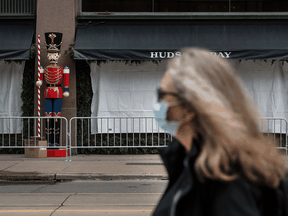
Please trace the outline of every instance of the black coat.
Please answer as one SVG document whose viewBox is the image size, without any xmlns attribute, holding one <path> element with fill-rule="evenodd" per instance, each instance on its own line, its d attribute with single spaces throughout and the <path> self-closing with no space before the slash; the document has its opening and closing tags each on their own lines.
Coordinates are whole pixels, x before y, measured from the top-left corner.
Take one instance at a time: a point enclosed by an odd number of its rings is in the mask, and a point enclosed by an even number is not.
<svg viewBox="0 0 288 216">
<path fill-rule="evenodd" d="M 175 138 L 167 148 L 161 150 L 160 154 L 169 175 L 169 183 L 160 201 L 152 216 L 200 216 L 204 215 L 215 216 L 238 216 L 287 215 L 287 203 L 284 194 L 283 184 L 277 189 L 270 189 L 266 187 L 256 186 L 241 177 L 236 180 L 229 182 L 225 182 L 213 180 L 206 180 L 205 183 L 200 183 L 195 174 L 194 169 L 194 163 L 200 151 L 199 144 L 200 141 L 194 139 L 192 149 L 187 155 L 183 146 Z"/>
</svg>

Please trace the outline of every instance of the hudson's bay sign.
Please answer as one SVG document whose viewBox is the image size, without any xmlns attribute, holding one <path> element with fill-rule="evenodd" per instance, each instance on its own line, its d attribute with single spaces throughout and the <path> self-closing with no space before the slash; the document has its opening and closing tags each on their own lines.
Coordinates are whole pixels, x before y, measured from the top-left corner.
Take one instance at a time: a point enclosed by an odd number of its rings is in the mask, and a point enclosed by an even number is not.
<svg viewBox="0 0 288 216">
<path fill-rule="evenodd" d="M 82 54 L 81 50 L 75 51 L 76 55 L 81 59 L 82 57 L 87 56 L 85 58 L 97 60 L 161 60 L 170 59 L 176 56 L 181 56 L 181 52 L 176 50 L 143 50 L 123 49 L 107 50 L 95 49 L 93 50 L 89 50 L 89 52 L 83 51 Z M 282 50 L 244 50 L 222 51 L 213 51 L 215 50 L 210 51 L 211 55 L 215 55 L 221 58 L 230 59 L 237 59 L 241 60 L 250 59 L 269 59 L 288 60 L 288 49 L 284 49 Z"/>
<path fill-rule="evenodd" d="M 150 58 L 155 59 L 162 59 L 173 58 L 175 56 L 181 56 L 181 52 L 150 52 Z M 226 59 L 230 58 L 230 56 L 232 52 L 210 52 L 211 54 L 216 55 L 223 58 L 228 58 Z"/>
</svg>

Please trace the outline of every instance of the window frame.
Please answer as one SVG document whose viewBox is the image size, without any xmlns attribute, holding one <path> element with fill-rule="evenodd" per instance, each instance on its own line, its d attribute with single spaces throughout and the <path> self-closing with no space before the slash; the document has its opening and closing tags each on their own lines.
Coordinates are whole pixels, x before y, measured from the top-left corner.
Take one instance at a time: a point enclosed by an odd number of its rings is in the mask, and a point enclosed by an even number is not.
<svg viewBox="0 0 288 216">
<path fill-rule="evenodd" d="M 123 20 L 132 19 L 158 19 L 163 20 L 171 19 L 175 20 L 180 19 L 190 19 L 188 20 L 195 19 L 197 20 L 202 19 L 260 19 L 288 19 L 288 12 L 231 12 L 231 0 L 227 0 L 229 1 L 229 12 L 154 12 L 154 0 L 150 0 L 152 1 L 152 12 L 82 12 L 82 0 L 78 0 L 78 19 L 119 19 Z"/>
</svg>

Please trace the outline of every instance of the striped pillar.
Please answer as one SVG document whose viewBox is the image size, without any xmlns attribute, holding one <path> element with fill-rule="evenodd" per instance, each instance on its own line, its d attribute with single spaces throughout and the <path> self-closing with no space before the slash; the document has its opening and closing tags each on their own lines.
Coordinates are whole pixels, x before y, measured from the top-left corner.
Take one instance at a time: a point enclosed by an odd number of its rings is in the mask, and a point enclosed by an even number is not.
<svg viewBox="0 0 288 216">
<path fill-rule="evenodd" d="M 40 35 L 38 35 L 38 82 L 40 79 Z M 38 86 L 38 117 L 40 117 L 40 86 Z M 40 137 L 40 118 L 38 118 L 38 137 Z"/>
</svg>

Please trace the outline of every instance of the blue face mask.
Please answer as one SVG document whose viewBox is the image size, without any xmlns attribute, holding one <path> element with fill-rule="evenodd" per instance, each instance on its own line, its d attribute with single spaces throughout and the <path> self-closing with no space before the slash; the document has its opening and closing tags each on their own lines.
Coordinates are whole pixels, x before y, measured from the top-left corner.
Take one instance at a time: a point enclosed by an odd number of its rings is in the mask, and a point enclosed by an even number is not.
<svg viewBox="0 0 288 216">
<path fill-rule="evenodd" d="M 179 126 L 179 122 L 175 121 L 167 121 L 167 112 L 170 104 L 164 101 L 159 102 L 154 102 L 153 109 L 154 109 L 155 119 L 157 122 L 159 127 L 161 127 L 161 128 L 174 136 L 176 133 Z"/>
</svg>

